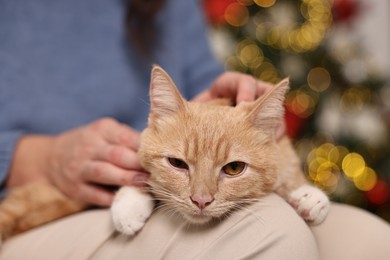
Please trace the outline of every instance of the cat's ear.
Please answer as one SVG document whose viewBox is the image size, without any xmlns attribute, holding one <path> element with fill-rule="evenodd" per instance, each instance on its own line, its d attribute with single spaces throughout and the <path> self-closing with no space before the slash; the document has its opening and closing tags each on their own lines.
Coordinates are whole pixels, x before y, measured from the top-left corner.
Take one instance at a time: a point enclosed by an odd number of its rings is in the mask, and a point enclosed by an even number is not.
<svg viewBox="0 0 390 260">
<path fill-rule="evenodd" d="M 176 113 L 185 108 L 185 101 L 179 92 L 173 81 L 166 71 L 164 71 L 159 65 L 154 65 L 151 73 L 150 94 L 151 109 L 149 117 L 149 122 L 153 122 L 164 117 L 172 115 Z"/>
<path fill-rule="evenodd" d="M 249 114 L 249 119 L 256 127 L 260 128 L 264 131 L 268 132 L 272 134 L 275 132 L 275 128 L 279 126 L 284 118 L 284 103 L 285 95 L 289 88 L 289 80 L 290 79 L 286 78 L 279 83 L 257 100 L 255 102 L 253 107 Z"/>
</svg>

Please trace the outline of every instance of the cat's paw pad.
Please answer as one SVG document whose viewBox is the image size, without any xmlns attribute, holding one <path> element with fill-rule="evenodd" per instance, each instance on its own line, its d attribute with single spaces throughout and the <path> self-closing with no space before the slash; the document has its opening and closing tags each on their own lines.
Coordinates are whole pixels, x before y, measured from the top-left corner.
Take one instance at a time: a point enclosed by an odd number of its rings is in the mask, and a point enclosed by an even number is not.
<svg viewBox="0 0 390 260">
<path fill-rule="evenodd" d="M 305 221 L 311 225 L 317 225 L 322 223 L 325 219 L 328 213 L 329 209 L 329 200 L 327 196 L 319 189 L 309 185 L 305 185 L 292 192 L 290 196 L 289 201 L 292 206 L 297 212 Z"/>
<path fill-rule="evenodd" d="M 122 187 L 116 195 L 111 207 L 111 214 L 114 227 L 116 230 L 126 235 L 133 235 L 143 227 L 146 221 L 153 211 L 154 205 L 153 199 L 150 195 L 145 193 L 134 187 Z"/>
</svg>

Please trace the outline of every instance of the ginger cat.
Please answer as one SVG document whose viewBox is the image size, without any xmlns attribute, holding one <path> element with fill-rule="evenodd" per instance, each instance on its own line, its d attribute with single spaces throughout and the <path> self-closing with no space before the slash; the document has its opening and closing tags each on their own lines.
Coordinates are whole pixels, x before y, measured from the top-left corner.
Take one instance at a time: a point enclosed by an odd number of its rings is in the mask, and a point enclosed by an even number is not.
<svg viewBox="0 0 390 260">
<path fill-rule="evenodd" d="M 286 199 L 309 224 L 318 225 L 325 219 L 329 208 L 329 200 L 323 192 L 307 183 L 300 167 L 300 162 L 287 137 L 277 142 L 274 137 L 275 128 L 283 119 L 283 102 L 285 93 L 288 89 L 288 80 L 284 80 L 256 101 L 238 104 L 236 107 L 228 106 L 224 100 L 203 103 L 189 102 L 183 99 L 170 77 L 162 68 L 155 66 L 152 71 L 150 94 L 151 104 L 148 127 L 143 133 L 139 153 L 142 166 L 152 174 L 149 182 L 152 195 L 136 187 L 121 187 L 116 195 L 111 210 L 114 227 L 123 234 L 132 235 L 141 229 L 153 211 L 155 198 L 159 200 L 164 206 L 181 215 L 190 223 L 202 224 L 216 218 L 221 218 L 233 211 L 249 203 L 254 203 L 270 192 L 276 192 Z M 0 204 L 0 234 L 2 239 L 53 220 L 85 209 L 87 205 L 68 199 L 54 187 L 46 183 L 36 183 L 14 189 Z"/>
<path fill-rule="evenodd" d="M 181 95 L 169 75 L 161 67 L 155 66 L 152 71 L 150 92 L 151 110 L 147 129 L 143 132 L 139 154 L 142 166 L 151 173 L 149 182 L 151 193 L 169 209 L 181 215 L 190 223 L 203 224 L 215 218 L 221 218 L 244 205 L 257 201 L 263 196 L 273 191 L 285 198 L 308 223 L 315 225 L 320 224 L 328 214 L 329 200 L 322 191 L 308 184 L 301 169 L 300 162 L 288 138 L 276 142 L 274 137 L 275 129 L 283 119 L 283 100 L 289 84 L 288 78 L 284 80 L 263 96 L 253 102 L 240 103 L 235 107 L 219 104 L 224 102 L 199 103 L 186 101 Z M 145 192 L 133 187 L 122 187 L 117 194 L 111 209 L 115 229 L 131 236 L 141 228 L 153 210 L 153 198 Z"/>
<path fill-rule="evenodd" d="M 4 200 L 0 204 L 0 241 L 14 235 L 54 220 L 80 211 L 88 207 L 86 204 L 75 201 L 68 198 L 53 186 L 45 182 L 36 182 L 13 189 L 10 192 Z"/>
</svg>

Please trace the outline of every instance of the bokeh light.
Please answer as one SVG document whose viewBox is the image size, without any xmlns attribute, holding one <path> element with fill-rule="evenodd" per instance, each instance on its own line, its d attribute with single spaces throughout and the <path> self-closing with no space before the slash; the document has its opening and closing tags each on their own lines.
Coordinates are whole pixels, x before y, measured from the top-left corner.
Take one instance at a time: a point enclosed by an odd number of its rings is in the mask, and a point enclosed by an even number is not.
<svg viewBox="0 0 390 260">
<path fill-rule="evenodd" d="M 364 171 L 360 174 L 356 175 L 353 180 L 355 185 L 359 190 L 366 191 L 373 189 L 377 181 L 377 176 L 376 172 L 372 169 L 368 167 L 365 167 Z"/>
<path fill-rule="evenodd" d="M 378 180 L 373 188 L 369 191 L 367 191 L 367 197 L 370 202 L 377 205 L 382 205 L 387 203 L 390 199 L 390 189 L 389 184 L 382 180 Z"/>
<path fill-rule="evenodd" d="M 329 193 L 333 192 L 336 188 L 340 177 L 340 157 L 344 152 L 344 148 L 340 148 L 330 143 L 325 143 L 317 147 L 316 147 L 309 152 L 307 156 L 306 161 L 309 176 L 312 181 L 316 184 L 321 187 Z"/>
<path fill-rule="evenodd" d="M 262 62 L 264 57 L 262 50 L 253 42 L 248 40 L 244 40 L 237 45 L 237 52 L 240 60 L 245 66 L 250 68 L 253 69 L 261 65 Z"/>
<path fill-rule="evenodd" d="M 307 79 L 308 84 L 311 89 L 317 92 L 322 92 L 328 88 L 330 86 L 331 82 L 331 77 L 329 72 L 325 69 L 321 67 L 317 67 L 312 69 L 311 69 L 308 74 Z"/>
<path fill-rule="evenodd" d="M 238 27 L 243 25 L 246 24 L 249 18 L 249 13 L 247 8 L 243 5 L 239 3 L 232 3 L 226 8 L 224 16 L 227 23 L 233 26 Z"/>
<path fill-rule="evenodd" d="M 297 90 L 292 91 L 287 95 L 286 100 L 286 105 L 287 109 L 296 115 L 297 115 L 302 118 L 306 118 L 313 114 L 315 108 L 317 103 L 318 97 L 309 92 L 302 90 L 299 89 Z"/>
<path fill-rule="evenodd" d="M 346 176 L 350 177 L 348 178 L 353 178 L 358 175 L 363 173 L 364 169 L 365 171 L 366 164 L 363 158 L 360 154 L 354 153 L 348 153 L 344 158 L 342 162 L 342 168 Z"/>
<path fill-rule="evenodd" d="M 352 110 L 350 109 L 357 110 L 361 110 L 364 106 L 366 104 L 371 102 L 372 98 L 372 94 L 370 90 L 366 87 L 362 86 L 354 86 L 345 90 L 342 95 L 340 101 L 340 107 L 345 111 Z"/>
<path fill-rule="evenodd" d="M 254 1 L 257 5 L 261 7 L 265 7 L 265 8 L 273 6 L 275 4 L 276 0 L 254 0 Z"/>
<path fill-rule="evenodd" d="M 326 1 L 320 0 L 303 0 L 301 4 L 300 13 L 299 15 L 303 18 L 303 22 L 299 20 L 286 22 L 286 20 L 280 18 L 272 22 L 262 22 L 261 19 L 257 19 L 253 22 L 257 27 L 257 38 L 261 41 L 275 48 L 289 50 L 298 53 L 310 51 L 316 48 L 321 43 L 325 36 L 327 31 L 331 25 L 332 21 L 332 17 L 330 4 Z M 270 0 L 256 0 L 255 3 L 262 7 L 278 6 L 279 2 Z"/>
<path fill-rule="evenodd" d="M 343 146 L 337 146 L 332 143 L 324 143 L 315 147 L 307 154 L 306 161 L 306 166 L 305 168 L 310 179 L 316 184 L 321 187 L 329 193 L 331 193 L 335 191 L 340 180 L 341 174 L 342 172 L 346 176 L 346 180 L 353 183 L 358 190 L 365 191 L 370 191 L 376 186 L 378 177 L 375 171 L 366 165 L 366 162 L 360 154 L 353 152 L 349 152 L 347 148 Z"/>
</svg>

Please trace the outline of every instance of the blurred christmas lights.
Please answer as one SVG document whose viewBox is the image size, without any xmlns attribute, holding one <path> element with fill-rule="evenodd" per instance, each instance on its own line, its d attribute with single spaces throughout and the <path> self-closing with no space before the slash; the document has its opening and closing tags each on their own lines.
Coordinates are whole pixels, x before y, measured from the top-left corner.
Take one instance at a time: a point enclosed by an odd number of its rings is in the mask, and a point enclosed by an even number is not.
<svg viewBox="0 0 390 260">
<path fill-rule="evenodd" d="M 366 166 L 366 163 L 363 157 L 359 154 L 355 152 L 349 152 L 347 148 L 343 146 L 337 146 L 331 143 L 325 143 L 312 149 L 308 154 L 306 160 L 306 168 L 307 174 L 313 182 L 320 186 L 330 193 L 334 192 L 336 189 L 340 178 L 340 174 L 344 174 L 347 180 L 353 183 L 356 188 L 362 191 L 370 191 L 375 187 L 378 178 L 376 172 L 371 168 Z"/>
<path fill-rule="evenodd" d="M 226 21 L 226 22 L 233 26 L 237 27 L 246 24 L 249 18 L 249 13 L 247 8 L 243 5 L 239 3 L 232 3 L 226 8 L 224 16 Z"/>
<path fill-rule="evenodd" d="M 351 21 L 356 12 L 349 12 L 347 17 L 339 15 L 344 13 L 344 3 L 348 3 L 348 8 L 354 8 L 356 1 L 332 0 L 205 0 L 209 19 L 216 29 L 224 32 L 217 41 L 229 43 L 229 55 L 224 55 L 223 60 L 227 68 L 250 74 L 265 81 L 276 83 L 286 76 L 290 76 L 291 88 L 285 101 L 287 129 L 289 135 L 296 139 L 296 146 L 303 161 L 306 174 L 313 182 L 328 192 L 333 200 L 345 202 L 373 210 L 377 210 L 390 221 L 390 205 L 385 204 L 390 200 L 390 189 L 388 171 L 382 166 L 378 168 L 378 160 L 390 153 L 390 101 L 390 85 L 383 87 L 384 81 L 378 76 L 377 69 L 359 45 L 359 40 L 352 37 L 348 32 L 343 21 Z M 337 15 L 337 20 L 334 19 L 333 14 Z"/>
</svg>

